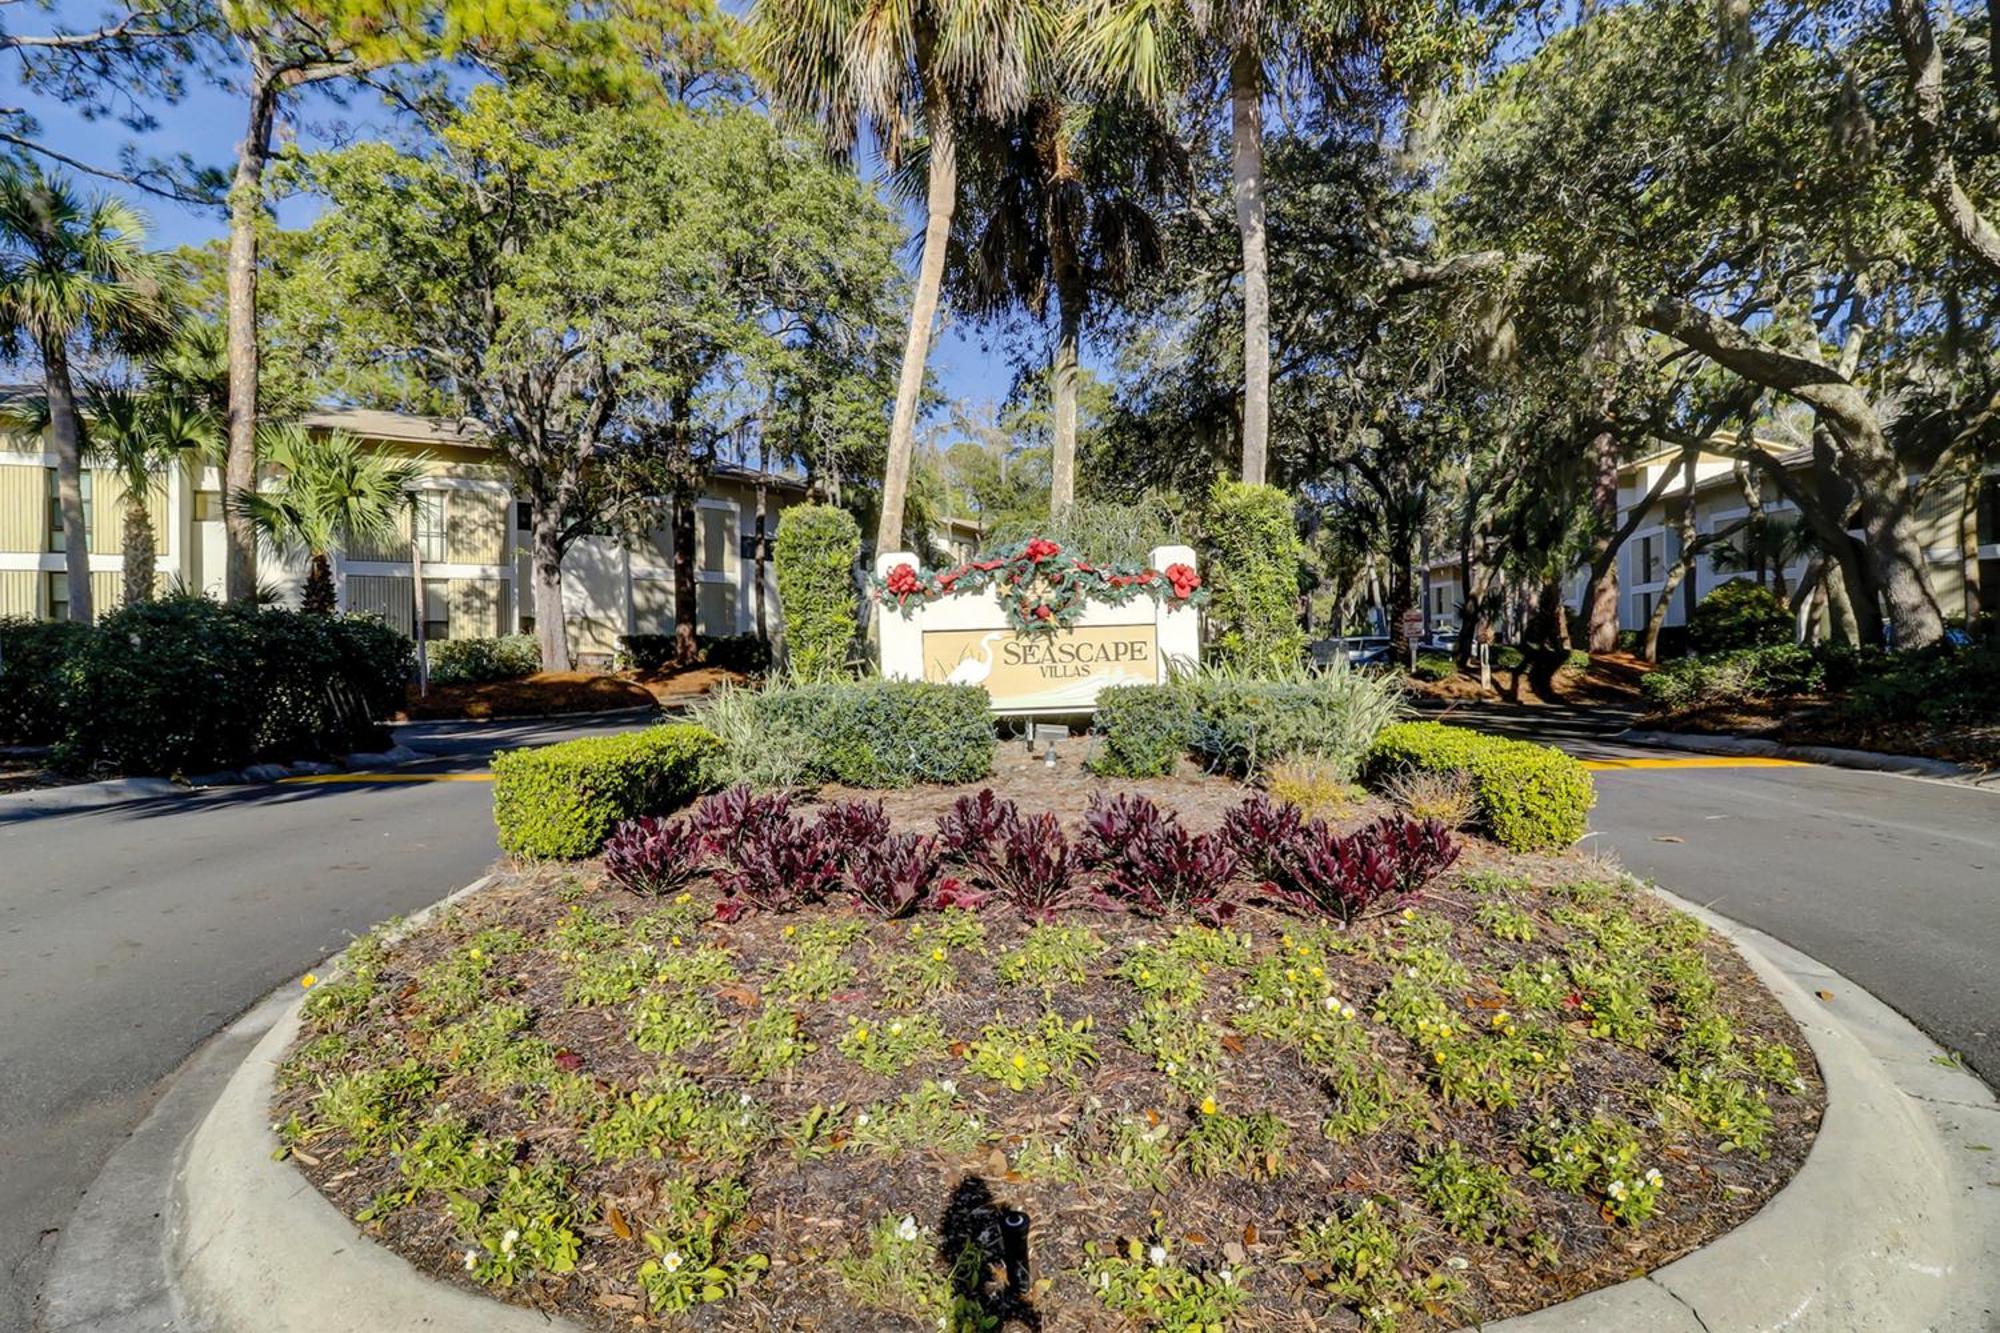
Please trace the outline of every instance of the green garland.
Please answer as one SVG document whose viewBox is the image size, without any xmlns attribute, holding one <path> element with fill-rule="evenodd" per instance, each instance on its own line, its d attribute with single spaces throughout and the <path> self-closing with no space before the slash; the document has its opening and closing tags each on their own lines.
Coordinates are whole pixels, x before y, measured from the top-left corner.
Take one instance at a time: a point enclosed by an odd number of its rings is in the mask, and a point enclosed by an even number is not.
<svg viewBox="0 0 2000 1333">
<path fill-rule="evenodd" d="M 1193 566 L 1182 563 L 1170 564 L 1164 571 L 1129 564 L 1095 565 L 1065 553 L 1056 542 L 1036 537 L 989 555 L 982 555 L 946 570 L 928 570 L 899 563 L 874 583 L 877 597 L 906 615 L 916 606 L 957 594 L 996 590 L 1010 626 L 1020 632 L 1051 632 L 1074 625 L 1092 600 L 1122 606 L 1144 593 L 1175 607 L 1204 603 L 1210 594 Z"/>
</svg>

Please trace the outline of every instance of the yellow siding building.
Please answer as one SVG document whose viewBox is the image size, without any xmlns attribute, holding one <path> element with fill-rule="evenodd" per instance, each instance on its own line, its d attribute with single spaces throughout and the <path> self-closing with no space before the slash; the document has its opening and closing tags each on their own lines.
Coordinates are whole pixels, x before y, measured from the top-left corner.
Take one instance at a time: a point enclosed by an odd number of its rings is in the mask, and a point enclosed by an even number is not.
<svg viewBox="0 0 2000 1333">
<path fill-rule="evenodd" d="M 320 411 L 305 418 L 311 428 L 344 431 L 377 448 L 422 460 L 416 503 L 396 542 L 340 553 L 333 563 L 342 608 L 373 613 L 414 634 L 421 613 L 427 639 L 460 638 L 531 632 L 533 625 L 527 505 L 476 423 L 355 409 Z M 636 538 L 593 536 L 580 539 L 564 559 L 564 607 L 573 653 L 608 657 L 621 635 L 672 632 L 674 599 L 670 532 L 664 527 Z M 704 636 L 749 633 L 757 627 L 754 546 L 759 482 L 764 492 L 767 538 L 774 540 L 782 510 L 806 496 L 801 480 L 722 465 L 715 469 L 697 503 L 696 627 Z M 50 619 L 66 613 L 66 539 L 54 499 L 54 460 L 39 437 L 0 436 L 0 615 Z M 157 585 L 221 594 L 225 556 L 223 496 L 219 468 L 192 465 L 161 472 L 148 498 L 155 528 Z M 100 611 L 118 606 L 123 596 L 123 487 L 114 472 L 85 468 L 93 600 Z M 258 582 L 282 601 L 295 603 L 305 581 L 303 561 L 261 552 Z M 769 632 L 779 634 L 775 571 L 767 561 L 763 591 Z M 421 598 L 412 576 L 419 555 L 422 572 Z"/>
</svg>

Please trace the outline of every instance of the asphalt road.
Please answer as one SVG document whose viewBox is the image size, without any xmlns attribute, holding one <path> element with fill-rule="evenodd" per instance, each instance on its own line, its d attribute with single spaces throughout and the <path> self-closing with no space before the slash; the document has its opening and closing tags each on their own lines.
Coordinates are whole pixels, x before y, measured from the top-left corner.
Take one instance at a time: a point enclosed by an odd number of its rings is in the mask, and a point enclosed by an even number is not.
<svg viewBox="0 0 2000 1333">
<path fill-rule="evenodd" d="M 33 1297 L 58 1232 L 105 1158 L 147 1111 L 163 1078 L 235 1015 L 379 921 L 417 909 L 481 874 L 498 855 L 485 781 L 439 781 L 325 785 L 289 784 L 220 789 L 23 819 L 0 802 L 0 1331 L 29 1329 Z M 430 725 L 403 729 L 397 738 L 440 757 L 397 774 L 435 777 L 481 769 L 495 747 L 542 742 L 601 727 L 526 725 L 470 728 Z M 601 726 L 634 726 L 628 717 Z"/>
<path fill-rule="evenodd" d="M 1630 719 L 1609 709 L 1458 708 L 1444 719 L 1559 745 L 1586 760 L 1658 762 L 1666 767 L 1602 768 L 1594 774 L 1599 795 L 1587 844 L 1609 849 L 1631 871 L 1811 954 L 1870 990 L 1964 1060 L 1989 1084 L 2000 1088 L 2000 789 L 1813 765 L 1722 766 L 1687 755 L 1632 747 L 1608 739 Z"/>
<path fill-rule="evenodd" d="M 106 1156 L 146 1112 L 163 1078 L 235 1015 L 380 920 L 415 909 L 481 874 L 496 855 L 485 782 L 444 780 L 251 787 L 139 801 L 96 810 L 12 820 L 0 802 L 0 1330 L 28 1329 L 39 1278 L 60 1228 Z M 1790 942 L 1868 987 L 1966 1059 L 1991 1084 L 2000 1076 L 2000 792 L 1822 767 L 1679 767 L 1602 769 L 1592 837 L 1642 875 Z M 1533 736 L 1595 760 L 1677 760 L 1606 740 L 1625 720 L 1600 711 L 1461 710 L 1450 719 Z M 410 727 L 399 737 L 440 757 L 401 776 L 468 777 L 497 746 L 544 742 L 581 729 L 529 725 L 505 728 Z"/>
</svg>

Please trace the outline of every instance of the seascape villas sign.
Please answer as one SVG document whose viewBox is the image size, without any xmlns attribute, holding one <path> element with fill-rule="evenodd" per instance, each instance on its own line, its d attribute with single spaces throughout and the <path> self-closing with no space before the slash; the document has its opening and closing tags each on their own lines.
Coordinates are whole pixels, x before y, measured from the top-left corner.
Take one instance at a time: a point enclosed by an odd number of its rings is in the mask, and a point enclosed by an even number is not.
<svg viewBox="0 0 2000 1333">
<path fill-rule="evenodd" d="M 982 686 L 997 712 L 1013 715 L 1091 712 L 1099 690 L 1110 685 L 1163 683 L 1172 669 L 1195 666 L 1199 653 L 1199 603 L 1207 599 L 1191 547 L 1173 545 L 1154 549 L 1149 566 L 1095 566 L 1068 556 L 1056 544 L 1038 539 L 946 569 L 926 571 L 910 553 L 889 553 L 877 559 L 875 587 L 881 602 L 880 635 L 881 666 L 884 677 Z"/>
</svg>

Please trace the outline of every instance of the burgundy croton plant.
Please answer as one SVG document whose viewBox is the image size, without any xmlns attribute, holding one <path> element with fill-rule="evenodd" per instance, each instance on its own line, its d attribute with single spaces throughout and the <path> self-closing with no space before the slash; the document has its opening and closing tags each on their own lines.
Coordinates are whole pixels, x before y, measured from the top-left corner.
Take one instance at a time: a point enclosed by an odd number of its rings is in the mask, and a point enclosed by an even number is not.
<svg viewBox="0 0 2000 1333">
<path fill-rule="evenodd" d="M 1151 595 L 1174 607 L 1203 603 L 1209 595 L 1200 575 L 1190 564 L 1174 563 L 1162 570 L 1128 564 L 1095 564 L 1065 552 L 1057 542 L 1037 537 L 988 555 L 983 555 L 943 570 L 924 569 L 907 563 L 894 565 L 876 585 L 877 598 L 907 614 L 913 606 L 952 595 L 995 589 L 1011 627 L 1024 632 L 1051 631 L 1073 625 L 1090 601 L 1122 605 L 1141 595 Z"/>
<path fill-rule="evenodd" d="M 846 894 L 855 905 L 887 919 L 951 907 L 976 910 L 998 902 L 1032 923 L 1046 921 L 1067 910 L 1091 908 L 1220 924 L 1231 919 L 1243 902 L 1264 902 L 1298 914 L 1350 920 L 1384 901 L 1413 895 L 1454 863 L 1460 847 L 1444 824 L 1391 815 L 1347 835 L 1259 792 L 1245 798 L 1213 833 L 1190 833 L 1173 814 L 1142 795 L 1094 797 L 1074 842 L 1053 813 L 1027 814 L 989 789 L 962 796 L 938 819 L 936 834 L 895 833 L 880 801 L 832 803 L 811 817 L 794 811 L 789 797 L 739 787 L 708 797 L 682 818 L 645 818 L 622 824 L 604 849 L 606 873 L 637 894 L 657 895 L 680 888 L 706 871 L 723 894 L 715 915 L 730 922 L 749 910 L 787 913 Z"/>
</svg>

